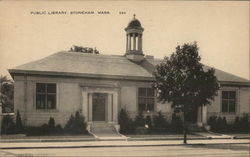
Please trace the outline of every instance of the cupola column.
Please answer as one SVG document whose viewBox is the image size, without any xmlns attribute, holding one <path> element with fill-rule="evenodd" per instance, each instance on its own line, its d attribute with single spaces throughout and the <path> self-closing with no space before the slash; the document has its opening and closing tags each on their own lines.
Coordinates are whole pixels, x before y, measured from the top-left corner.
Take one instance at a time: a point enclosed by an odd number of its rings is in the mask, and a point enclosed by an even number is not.
<svg viewBox="0 0 250 157">
<path fill-rule="evenodd" d="M 133 50 L 136 50 L 136 36 L 134 32 L 133 35 Z"/>
<path fill-rule="evenodd" d="M 126 51 L 128 51 L 129 50 L 128 45 L 128 41 L 129 35 L 127 33 L 126 38 Z"/>
<path fill-rule="evenodd" d="M 141 51 L 142 49 L 142 34 L 140 34 L 138 38 L 138 50 Z"/>
<path fill-rule="evenodd" d="M 131 36 L 132 35 L 128 34 L 128 50 L 131 50 Z"/>
</svg>

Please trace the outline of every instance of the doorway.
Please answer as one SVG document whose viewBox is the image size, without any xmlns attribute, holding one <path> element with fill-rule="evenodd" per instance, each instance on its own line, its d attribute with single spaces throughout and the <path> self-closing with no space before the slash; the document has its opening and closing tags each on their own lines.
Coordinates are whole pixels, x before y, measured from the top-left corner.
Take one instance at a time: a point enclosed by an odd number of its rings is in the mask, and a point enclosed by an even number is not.
<svg viewBox="0 0 250 157">
<path fill-rule="evenodd" d="M 93 93 L 92 101 L 93 103 L 92 113 L 93 117 L 93 121 L 106 121 L 106 110 L 107 98 L 107 94 L 105 93 Z"/>
</svg>

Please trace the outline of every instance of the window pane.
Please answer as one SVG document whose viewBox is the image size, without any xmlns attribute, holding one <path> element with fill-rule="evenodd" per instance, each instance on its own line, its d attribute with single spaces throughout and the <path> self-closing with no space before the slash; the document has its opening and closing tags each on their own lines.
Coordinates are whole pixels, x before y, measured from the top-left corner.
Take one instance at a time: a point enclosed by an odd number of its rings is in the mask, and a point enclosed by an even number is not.
<svg viewBox="0 0 250 157">
<path fill-rule="evenodd" d="M 232 91 L 230 92 L 229 93 L 229 99 L 235 99 L 236 97 L 236 92 Z"/>
<path fill-rule="evenodd" d="M 37 83 L 36 86 L 36 91 L 41 93 L 45 93 L 45 84 L 43 83 Z"/>
<path fill-rule="evenodd" d="M 54 93 L 53 95 L 51 94 L 49 95 L 47 95 L 47 109 L 55 109 L 56 107 L 56 96 Z"/>
<path fill-rule="evenodd" d="M 146 88 L 139 88 L 139 96 L 146 96 Z"/>
<path fill-rule="evenodd" d="M 36 108 L 39 109 L 45 109 L 45 96 L 46 95 L 38 94 L 36 96 Z"/>
<path fill-rule="evenodd" d="M 139 104 L 139 111 L 145 111 L 146 107 L 146 104 Z"/>
<path fill-rule="evenodd" d="M 153 98 L 154 94 L 154 89 L 152 88 L 147 88 L 147 96 L 152 96 Z"/>
<path fill-rule="evenodd" d="M 139 102 L 137 103 L 142 104 L 146 104 L 146 98 L 139 98 Z"/>
<path fill-rule="evenodd" d="M 227 100 L 223 100 L 222 103 L 222 112 L 228 112 L 228 101 Z"/>
<path fill-rule="evenodd" d="M 235 101 L 234 100 L 230 100 L 229 103 L 229 112 L 235 112 Z"/>
<path fill-rule="evenodd" d="M 147 98 L 147 104 L 154 104 L 154 98 Z"/>
<path fill-rule="evenodd" d="M 152 111 L 154 111 L 154 104 L 147 104 L 147 110 Z"/>
<path fill-rule="evenodd" d="M 47 84 L 47 92 L 50 93 L 56 93 L 56 84 Z"/>
<path fill-rule="evenodd" d="M 222 91 L 222 99 L 228 99 L 228 91 Z"/>
</svg>

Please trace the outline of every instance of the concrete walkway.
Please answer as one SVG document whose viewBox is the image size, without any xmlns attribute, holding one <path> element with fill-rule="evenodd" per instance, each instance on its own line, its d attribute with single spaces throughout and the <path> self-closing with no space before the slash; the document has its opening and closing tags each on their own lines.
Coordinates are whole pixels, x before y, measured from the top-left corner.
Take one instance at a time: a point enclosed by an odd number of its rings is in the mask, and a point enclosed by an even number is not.
<svg viewBox="0 0 250 157">
<path fill-rule="evenodd" d="M 171 146 L 184 145 L 182 140 L 163 140 L 159 141 L 160 140 L 156 141 L 91 141 L 71 142 L 22 142 L 4 143 L 0 143 L 0 149 L 33 149 L 54 148 L 77 148 L 102 147 L 132 147 L 137 146 L 135 147 L 158 146 Z M 206 140 L 202 139 L 200 140 L 188 140 L 188 145 L 197 145 L 218 144 L 249 144 L 249 139 L 214 139 L 210 140 L 208 139 Z"/>
</svg>

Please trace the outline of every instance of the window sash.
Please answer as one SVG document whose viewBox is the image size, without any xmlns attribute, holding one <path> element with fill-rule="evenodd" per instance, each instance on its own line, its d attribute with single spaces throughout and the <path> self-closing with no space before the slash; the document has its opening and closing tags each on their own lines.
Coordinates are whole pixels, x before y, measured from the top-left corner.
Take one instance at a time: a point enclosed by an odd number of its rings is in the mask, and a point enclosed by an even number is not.
<svg viewBox="0 0 250 157">
<path fill-rule="evenodd" d="M 52 83 L 37 83 L 36 86 L 36 109 L 56 109 L 56 105 L 57 101 L 56 94 L 57 89 L 56 88 L 56 84 Z M 42 90 L 38 89 L 41 87 L 45 89 Z M 48 86 L 50 86 L 50 89 L 48 89 Z M 49 91 L 51 92 L 48 92 Z"/>
<path fill-rule="evenodd" d="M 236 111 L 236 92 L 234 91 L 222 91 L 222 102 L 221 111 L 225 113 L 235 113 Z"/>
<path fill-rule="evenodd" d="M 154 111 L 155 99 L 154 92 L 150 91 L 154 89 L 150 88 L 139 88 L 138 93 L 138 107 L 139 111 Z"/>
</svg>

